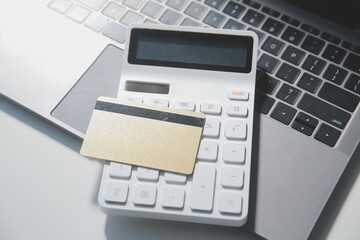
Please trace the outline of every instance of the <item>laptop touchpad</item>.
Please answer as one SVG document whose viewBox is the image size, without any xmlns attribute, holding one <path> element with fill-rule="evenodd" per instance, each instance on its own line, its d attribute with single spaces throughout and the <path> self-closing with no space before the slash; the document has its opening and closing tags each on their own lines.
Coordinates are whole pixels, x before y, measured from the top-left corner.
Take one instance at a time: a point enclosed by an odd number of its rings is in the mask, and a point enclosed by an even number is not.
<svg viewBox="0 0 360 240">
<path fill-rule="evenodd" d="M 61 121 L 75 129 L 85 134 L 97 99 L 100 96 L 116 97 L 118 89 L 121 72 L 123 50 L 120 49 L 113 45 L 108 45 L 95 61 L 55 108 L 51 113 L 51 115 Z"/>
</svg>

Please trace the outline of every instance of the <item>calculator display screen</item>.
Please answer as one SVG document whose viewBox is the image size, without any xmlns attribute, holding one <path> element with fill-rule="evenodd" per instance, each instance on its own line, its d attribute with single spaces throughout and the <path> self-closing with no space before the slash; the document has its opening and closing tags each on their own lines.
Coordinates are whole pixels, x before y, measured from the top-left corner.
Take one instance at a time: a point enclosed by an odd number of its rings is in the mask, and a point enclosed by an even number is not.
<svg viewBox="0 0 360 240">
<path fill-rule="evenodd" d="M 133 81 L 127 81 L 125 87 L 125 89 L 126 91 L 137 92 L 154 93 L 159 94 L 168 94 L 170 86 L 167 84 L 148 83 Z"/>
<path fill-rule="evenodd" d="M 251 70 L 253 38 L 244 36 L 218 34 L 174 31 L 147 29 L 133 29 L 131 33 L 128 62 L 132 64 L 172 67 L 209 70 L 249 73 Z"/>
</svg>

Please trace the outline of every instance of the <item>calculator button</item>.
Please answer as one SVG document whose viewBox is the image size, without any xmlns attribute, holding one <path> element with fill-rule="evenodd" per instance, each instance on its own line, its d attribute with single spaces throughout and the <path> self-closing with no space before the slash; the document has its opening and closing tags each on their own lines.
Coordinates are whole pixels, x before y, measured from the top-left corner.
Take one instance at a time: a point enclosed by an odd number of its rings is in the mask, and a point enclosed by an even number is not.
<svg viewBox="0 0 360 240">
<path fill-rule="evenodd" d="M 123 99 L 126 101 L 137 103 L 143 103 L 143 99 L 138 97 L 124 97 Z"/>
<path fill-rule="evenodd" d="M 194 102 L 184 101 L 176 101 L 174 104 L 174 108 L 179 109 L 193 111 L 195 110 L 195 104 Z"/>
<path fill-rule="evenodd" d="M 128 184 L 126 183 L 114 181 L 109 181 L 106 188 L 105 195 L 105 201 L 113 202 L 124 203 L 127 201 L 128 191 Z"/>
<path fill-rule="evenodd" d="M 231 100 L 248 100 L 249 98 L 249 93 L 247 91 L 239 90 L 231 90 L 229 91 L 228 92 L 228 98 Z"/>
<path fill-rule="evenodd" d="M 219 135 L 220 127 L 220 123 L 219 119 L 215 118 L 206 118 L 204 127 L 203 132 L 203 136 L 206 137 L 218 137 Z"/>
<path fill-rule="evenodd" d="M 168 186 L 163 188 L 161 204 L 163 207 L 174 208 L 183 208 L 184 204 L 185 192 L 183 188 L 175 187 L 168 187 Z"/>
<path fill-rule="evenodd" d="M 240 188 L 244 187 L 243 186 L 244 178 L 244 172 L 242 168 L 238 167 L 228 166 L 224 166 L 221 170 L 221 175 L 220 182 L 223 187 Z"/>
<path fill-rule="evenodd" d="M 247 127 L 246 122 L 238 120 L 228 120 L 226 121 L 225 130 L 225 136 L 227 139 L 242 140 L 246 139 L 247 133 Z"/>
<path fill-rule="evenodd" d="M 201 103 L 200 110 L 201 112 L 206 114 L 210 114 L 219 115 L 221 114 L 222 109 L 220 104 L 208 103 L 203 103 L 202 105 Z"/>
<path fill-rule="evenodd" d="M 131 174 L 132 165 L 124 164 L 120 163 L 110 162 L 110 164 L 109 173 L 110 177 L 121 178 L 130 178 Z"/>
<path fill-rule="evenodd" d="M 187 176 L 182 174 L 175 173 L 169 172 L 165 172 L 164 177 L 166 182 L 169 183 L 175 183 L 182 184 L 186 182 Z"/>
<path fill-rule="evenodd" d="M 159 176 L 159 171 L 154 169 L 146 168 L 142 167 L 138 167 L 137 170 L 137 178 L 140 180 L 147 180 L 154 181 L 158 180 Z"/>
<path fill-rule="evenodd" d="M 216 161 L 218 152 L 218 145 L 216 141 L 202 140 L 199 147 L 197 159 L 202 160 L 212 161 Z"/>
<path fill-rule="evenodd" d="M 169 105 L 169 101 L 165 99 L 151 98 L 150 99 L 146 99 L 145 102 L 147 104 L 148 104 L 164 107 L 168 107 Z"/>
<path fill-rule="evenodd" d="M 194 171 L 190 199 L 190 208 L 193 210 L 211 211 L 213 208 L 214 186 L 215 186 L 216 170 L 214 166 L 207 165 L 203 164 L 196 164 Z"/>
<path fill-rule="evenodd" d="M 223 213 L 240 214 L 242 210 L 242 198 L 241 194 L 237 192 L 224 191 L 220 193 L 219 210 L 219 211 Z"/>
<path fill-rule="evenodd" d="M 235 163 L 240 164 L 244 163 L 245 159 L 245 151 L 246 153 L 245 147 L 243 144 L 234 142 L 225 143 L 223 149 L 223 160 L 227 163 Z"/>
<path fill-rule="evenodd" d="M 248 111 L 247 107 L 238 105 L 231 105 L 227 106 L 227 107 L 226 111 L 229 116 L 240 117 L 247 117 L 248 113 Z"/>
<path fill-rule="evenodd" d="M 156 186 L 145 184 L 137 184 L 135 187 L 134 193 L 133 196 L 133 203 L 137 205 L 147 205 L 151 206 L 155 205 L 157 190 Z"/>
</svg>

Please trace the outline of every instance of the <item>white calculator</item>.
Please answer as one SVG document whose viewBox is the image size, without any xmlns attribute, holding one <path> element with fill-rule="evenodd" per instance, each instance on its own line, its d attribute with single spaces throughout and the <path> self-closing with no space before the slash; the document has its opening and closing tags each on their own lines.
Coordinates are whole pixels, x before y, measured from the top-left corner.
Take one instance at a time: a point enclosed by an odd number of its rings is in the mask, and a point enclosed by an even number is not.
<svg viewBox="0 0 360 240">
<path fill-rule="evenodd" d="M 118 98 L 141 103 L 201 112 L 207 115 L 193 174 L 186 175 L 112 162 L 106 162 L 103 169 L 98 200 L 103 211 L 109 214 L 118 214 L 130 216 L 231 226 L 240 226 L 246 223 L 248 214 L 251 158 L 255 90 L 256 60 L 258 41 L 256 34 L 250 31 L 228 30 L 142 24 L 135 24 L 128 29 L 119 89 Z"/>
</svg>

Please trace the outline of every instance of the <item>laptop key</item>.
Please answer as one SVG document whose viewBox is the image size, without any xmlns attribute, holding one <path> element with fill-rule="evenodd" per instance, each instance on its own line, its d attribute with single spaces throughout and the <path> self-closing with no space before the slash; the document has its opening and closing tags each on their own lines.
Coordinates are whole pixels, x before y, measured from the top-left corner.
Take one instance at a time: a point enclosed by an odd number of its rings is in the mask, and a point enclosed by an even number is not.
<svg viewBox="0 0 360 240">
<path fill-rule="evenodd" d="M 341 41 L 341 39 L 333 35 L 326 32 L 323 32 L 320 36 L 321 38 L 326 40 L 335 44 L 339 44 Z"/>
<path fill-rule="evenodd" d="M 329 44 L 326 48 L 323 54 L 322 53 L 322 57 L 331 61 L 338 64 L 342 61 L 346 53 L 346 51 L 342 49 L 331 44 Z"/>
<path fill-rule="evenodd" d="M 330 81 L 339 85 L 341 85 L 343 82 L 348 73 L 349 72 L 345 70 L 341 68 L 340 68 L 333 64 L 330 64 L 326 70 L 323 76 L 326 79 Z"/>
<path fill-rule="evenodd" d="M 205 23 L 215 28 L 218 28 L 221 24 L 223 21 L 225 17 L 222 15 L 214 11 L 210 11 L 207 15 L 203 21 Z"/>
<path fill-rule="evenodd" d="M 293 108 L 283 103 L 279 102 L 278 102 L 276 106 L 272 112 L 270 116 L 271 117 L 287 125 L 290 123 L 296 113 L 296 109 Z"/>
<path fill-rule="evenodd" d="M 71 9 L 67 15 L 67 17 L 68 17 L 78 23 L 80 23 L 84 22 L 87 17 L 90 13 L 90 11 L 78 5 L 76 5 Z"/>
<path fill-rule="evenodd" d="M 123 3 L 125 5 L 131 8 L 136 10 L 139 9 L 144 1 L 145 0 L 124 0 Z"/>
<path fill-rule="evenodd" d="M 250 9 L 246 14 L 242 20 L 243 21 L 253 26 L 258 27 L 264 19 L 266 17 L 262 14 L 257 12 Z"/>
<path fill-rule="evenodd" d="M 347 41 L 343 41 L 342 46 L 343 47 L 347 49 L 356 53 L 360 53 L 360 47 L 355 44 L 351 43 Z"/>
<path fill-rule="evenodd" d="M 262 6 L 260 4 L 252 0 L 243 0 L 243 3 L 247 5 L 256 9 L 258 9 Z"/>
<path fill-rule="evenodd" d="M 185 4 L 186 4 L 187 0 L 168 0 L 166 3 L 166 5 L 171 7 L 177 10 L 181 10 Z"/>
<path fill-rule="evenodd" d="M 217 9 L 220 9 L 225 2 L 225 0 L 206 0 L 205 3 L 207 5 Z"/>
<path fill-rule="evenodd" d="M 124 15 L 120 20 L 121 23 L 127 26 L 133 23 L 137 23 L 142 21 L 143 18 L 144 17 L 139 14 L 132 11 L 127 11 Z"/>
<path fill-rule="evenodd" d="M 358 94 L 360 94 L 360 76 L 353 74 L 351 74 L 347 81 L 345 85 L 345 88 Z"/>
<path fill-rule="evenodd" d="M 258 62 L 258 66 L 257 66 L 259 69 L 269 73 L 273 73 L 279 64 L 280 61 L 266 54 L 263 54 L 259 60 Z"/>
<path fill-rule="evenodd" d="M 305 38 L 305 39 L 301 46 L 301 48 L 302 48 L 310 52 L 315 54 L 319 54 L 323 47 L 324 47 L 325 43 L 324 41 L 309 35 Z"/>
<path fill-rule="evenodd" d="M 181 17 L 181 15 L 173 10 L 167 9 L 164 13 L 159 20 L 161 22 L 168 25 L 174 25 L 178 22 Z"/>
<path fill-rule="evenodd" d="M 157 22 L 151 19 L 148 18 L 144 20 L 144 23 L 153 24 L 159 24 Z"/>
<path fill-rule="evenodd" d="M 283 34 L 281 38 L 286 41 L 291 43 L 295 45 L 298 45 L 304 37 L 305 35 L 305 33 L 292 27 L 288 27 Z"/>
<path fill-rule="evenodd" d="M 360 56 L 352 53 L 350 53 L 346 59 L 343 65 L 348 69 L 349 69 L 355 72 L 356 73 L 360 73 Z"/>
<path fill-rule="evenodd" d="M 255 109 L 259 112 L 264 114 L 268 114 L 273 105 L 274 105 L 275 101 L 274 99 L 264 94 L 257 91 L 256 93 L 255 104 Z"/>
<path fill-rule="evenodd" d="M 295 103 L 299 96 L 301 92 L 300 90 L 293 87 L 285 83 L 284 83 L 276 96 L 279 99 L 283 101 L 292 105 Z"/>
<path fill-rule="evenodd" d="M 257 75 L 259 76 L 257 79 L 256 84 L 256 88 L 266 93 L 271 95 L 274 93 L 280 82 L 280 81 L 264 73 L 258 73 L 261 71 L 258 71 Z"/>
<path fill-rule="evenodd" d="M 319 97 L 332 103 L 338 106 L 351 112 L 355 110 L 358 105 L 360 98 L 357 96 L 332 84 L 325 82 L 321 88 L 318 94 Z"/>
<path fill-rule="evenodd" d="M 231 19 L 230 18 L 226 24 L 225 24 L 223 28 L 225 29 L 240 30 L 245 28 L 245 25 Z"/>
<path fill-rule="evenodd" d="M 278 18 L 280 16 L 280 12 L 277 11 L 268 7 L 264 6 L 261 10 L 261 11 L 270 15 L 276 18 Z"/>
<path fill-rule="evenodd" d="M 314 138 L 327 145 L 331 147 L 335 146 L 336 143 L 341 134 L 341 132 L 331 127 L 326 124 L 321 124 L 320 128 L 319 129 L 315 135 Z"/>
<path fill-rule="evenodd" d="M 203 6 L 195 2 L 192 2 L 185 11 L 185 14 L 199 20 L 203 15 L 205 13 L 206 7 Z"/>
<path fill-rule="evenodd" d="M 308 113 L 327 122 L 328 123 L 341 129 L 344 129 L 351 116 L 350 114 L 342 110 L 323 101 L 306 93 L 305 93 L 300 101 L 297 107 Z"/>
<path fill-rule="evenodd" d="M 95 10 L 98 10 L 102 8 L 107 1 L 108 0 L 75 0 L 80 3 L 81 3 L 86 6 Z"/>
<path fill-rule="evenodd" d="M 285 15 L 284 14 L 281 18 L 281 20 L 283 20 L 285 22 L 297 27 L 298 26 L 300 25 L 300 21 L 289 16 Z"/>
<path fill-rule="evenodd" d="M 308 136 L 311 136 L 314 130 L 314 128 L 312 128 L 309 126 L 303 123 L 304 122 L 297 121 L 297 119 L 295 119 L 292 124 L 291 127 L 296 130 L 297 130 L 302 133 Z"/>
<path fill-rule="evenodd" d="M 62 14 L 66 13 L 68 9 L 72 6 L 73 3 L 71 1 L 67 0 L 52 0 L 48 5 L 48 7 L 56 11 L 61 14 Z"/>
<path fill-rule="evenodd" d="M 164 8 L 164 7 L 157 3 L 149 1 L 150 2 L 147 2 L 141 10 L 142 13 L 152 18 L 156 18 L 159 14 Z"/>
<path fill-rule="evenodd" d="M 282 23 L 278 21 L 271 18 L 268 18 L 262 27 L 262 31 L 263 29 L 264 31 L 274 35 L 277 36 L 278 36 L 284 27 L 285 25 Z"/>
<path fill-rule="evenodd" d="M 85 22 L 85 26 L 96 32 L 101 32 L 105 27 L 108 24 L 109 20 L 105 17 L 99 14 L 91 14 L 87 19 Z"/>
<path fill-rule="evenodd" d="M 270 37 L 268 37 L 264 43 L 261 48 L 262 49 L 272 54 L 278 56 L 281 51 L 283 48 L 285 44 L 282 42 L 274 38 Z"/>
<path fill-rule="evenodd" d="M 291 46 L 288 46 L 286 50 L 284 52 L 282 56 L 282 60 L 283 59 L 295 65 L 299 65 L 305 55 L 305 52 Z"/>
<path fill-rule="evenodd" d="M 300 72 L 300 70 L 284 62 L 276 74 L 277 77 L 286 81 L 290 83 L 294 83 L 298 76 L 299 76 Z"/>
<path fill-rule="evenodd" d="M 307 125 L 315 129 L 317 125 L 319 122 L 318 120 L 304 113 L 300 112 L 300 114 L 299 112 L 296 118 L 296 121 L 298 121 L 302 122 Z"/>
<path fill-rule="evenodd" d="M 239 18 L 239 17 L 241 14 L 245 9 L 245 7 L 241 5 L 234 2 L 229 2 L 225 8 L 224 8 L 223 12 L 235 18 Z"/>
<path fill-rule="evenodd" d="M 110 18 L 114 19 L 118 19 L 122 13 L 125 9 L 125 8 L 113 2 L 110 2 L 104 9 L 102 12 L 104 15 Z"/>
<path fill-rule="evenodd" d="M 259 31 L 254 28 L 249 28 L 246 30 L 248 30 L 252 31 L 256 33 L 258 37 L 258 43 L 260 46 L 260 43 L 264 37 L 266 35 L 260 31 Z"/>
<path fill-rule="evenodd" d="M 319 35 L 320 34 L 320 30 L 314 27 L 304 23 L 304 24 L 301 25 L 301 29 L 302 29 L 310 33 L 315 35 Z"/>
<path fill-rule="evenodd" d="M 191 19 L 187 18 L 185 18 L 180 25 L 183 26 L 199 27 L 202 27 L 200 26 L 202 25 L 197 22 Z"/>
<path fill-rule="evenodd" d="M 120 43 L 124 43 L 125 41 L 126 27 L 121 26 L 121 25 L 114 22 L 111 22 L 105 29 L 102 34 Z"/>
<path fill-rule="evenodd" d="M 322 82 L 322 80 L 307 73 L 304 73 L 300 79 L 297 85 L 299 87 L 303 89 L 312 93 L 315 93 L 319 87 Z"/>
<path fill-rule="evenodd" d="M 317 75 L 319 75 L 325 67 L 326 63 L 325 61 L 315 57 L 316 56 L 309 55 L 305 61 L 302 66 L 303 69 L 308 70 L 308 71 Z"/>
</svg>

